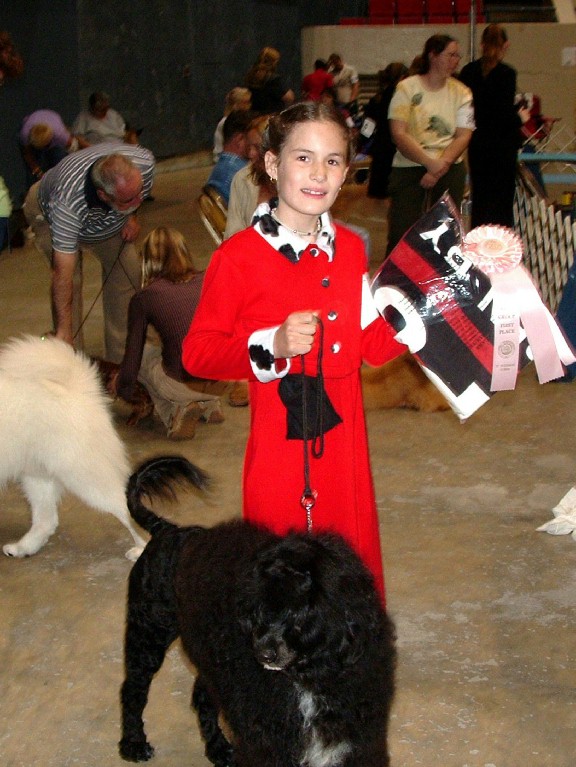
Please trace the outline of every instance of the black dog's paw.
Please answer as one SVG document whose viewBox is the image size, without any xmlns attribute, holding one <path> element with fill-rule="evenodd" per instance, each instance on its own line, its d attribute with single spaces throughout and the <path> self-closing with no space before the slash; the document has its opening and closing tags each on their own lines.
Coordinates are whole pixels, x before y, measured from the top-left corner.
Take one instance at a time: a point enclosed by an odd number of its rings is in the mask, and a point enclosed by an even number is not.
<svg viewBox="0 0 576 767">
<path fill-rule="evenodd" d="M 214 761 L 213 762 L 214 767 L 237 767 L 237 763 L 233 755 L 232 757 Z"/>
<path fill-rule="evenodd" d="M 228 742 L 219 729 L 212 739 L 206 741 L 205 754 L 214 767 L 237 767 L 234 749 L 230 743 Z"/>
<path fill-rule="evenodd" d="M 119 752 L 121 757 L 126 761 L 141 762 L 150 760 L 154 754 L 154 749 L 147 741 L 143 740 L 133 741 L 135 740 L 122 739 L 119 743 Z"/>
<path fill-rule="evenodd" d="M 214 750 L 210 751 L 206 748 L 206 755 L 213 763 L 215 767 L 237 767 L 237 763 L 234 756 L 234 749 L 228 744 L 228 748 L 223 748 L 218 751 Z"/>
</svg>

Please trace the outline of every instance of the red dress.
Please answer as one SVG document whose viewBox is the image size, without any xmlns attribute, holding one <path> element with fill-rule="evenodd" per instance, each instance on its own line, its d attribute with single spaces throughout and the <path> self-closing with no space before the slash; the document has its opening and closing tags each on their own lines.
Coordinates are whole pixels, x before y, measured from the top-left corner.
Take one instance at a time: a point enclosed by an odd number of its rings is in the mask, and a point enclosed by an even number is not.
<svg viewBox="0 0 576 767">
<path fill-rule="evenodd" d="M 336 224 L 333 261 L 316 245 L 308 245 L 294 264 L 253 227 L 239 233 L 223 243 L 213 255 L 205 277 L 201 300 L 183 346 L 183 365 L 194 376 L 224 380 L 250 379 L 251 424 L 244 465 L 243 516 L 280 534 L 306 528 L 306 515 L 300 501 L 304 487 L 303 441 L 286 439 L 286 410 L 278 395 L 279 379 L 262 384 L 254 374 L 248 355 L 249 338 L 254 331 L 278 326 L 294 311 L 320 310 L 324 328 L 323 370 L 326 393 L 343 422 L 325 434 L 324 454 L 320 459 L 310 458 L 310 487 L 318 493 L 312 513 L 314 530 L 337 531 L 354 547 L 372 572 L 383 597 L 384 584 L 378 522 L 369 457 L 359 371 L 363 359 L 373 365 L 381 365 L 406 349 L 394 340 L 392 328 L 379 316 L 362 331 L 361 326 L 362 295 L 366 290 L 366 257 L 360 237 Z M 305 358 L 305 372 L 313 376 L 316 372 L 319 332 L 312 350 Z M 290 359 L 290 372 L 301 372 L 300 357 Z"/>
</svg>

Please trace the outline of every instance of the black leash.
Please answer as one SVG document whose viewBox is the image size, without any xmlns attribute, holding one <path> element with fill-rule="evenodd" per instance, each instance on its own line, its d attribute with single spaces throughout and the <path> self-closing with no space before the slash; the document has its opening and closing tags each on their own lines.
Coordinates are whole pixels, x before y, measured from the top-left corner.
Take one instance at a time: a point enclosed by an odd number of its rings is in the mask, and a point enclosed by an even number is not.
<svg viewBox="0 0 576 767">
<path fill-rule="evenodd" d="M 74 335 L 73 340 L 75 340 L 89 317 L 96 303 L 102 294 L 105 286 L 117 263 L 119 263 L 125 275 L 136 292 L 139 288 L 134 285 L 120 258 L 123 250 L 126 244 L 126 240 L 123 240 L 118 251 L 116 258 L 110 269 L 106 275 L 98 292 Z"/>
<path fill-rule="evenodd" d="M 309 437 L 307 382 L 305 371 L 305 355 L 301 355 L 301 361 L 303 381 L 302 388 L 303 438 L 304 462 L 304 488 L 300 502 L 306 513 L 307 531 L 311 532 L 313 528 L 312 510 L 315 504 L 318 492 L 310 487 L 310 460 L 308 447 Z M 312 438 L 311 453 L 314 458 L 321 458 L 324 452 L 323 413 L 323 403 L 324 393 L 322 364 L 324 328 L 321 319 L 318 317 L 319 331 L 319 346 L 317 366 L 317 379 L 318 383 L 316 397 L 317 397 L 316 406 L 317 419 L 316 428 L 312 433 L 316 435 Z"/>
</svg>

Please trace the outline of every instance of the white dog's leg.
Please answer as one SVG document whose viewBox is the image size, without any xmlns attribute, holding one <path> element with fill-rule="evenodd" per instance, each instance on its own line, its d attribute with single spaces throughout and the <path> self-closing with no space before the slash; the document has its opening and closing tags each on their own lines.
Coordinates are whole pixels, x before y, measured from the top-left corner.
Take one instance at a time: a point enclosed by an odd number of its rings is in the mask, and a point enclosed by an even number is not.
<svg viewBox="0 0 576 767">
<path fill-rule="evenodd" d="M 146 544 L 146 542 L 135 533 L 131 530 L 133 536 L 138 545 L 132 547 L 125 553 L 125 557 L 130 561 L 134 562 L 138 559 L 142 552 Z"/>
<path fill-rule="evenodd" d="M 110 505 L 112 506 L 104 505 L 98 508 L 114 515 L 130 532 L 136 545 L 128 550 L 125 554 L 126 558 L 132 561 L 136 561 L 146 545 L 146 541 L 135 531 L 126 503 L 124 493 L 122 495 L 122 504 Z"/>
<path fill-rule="evenodd" d="M 32 517 L 32 524 L 29 530 L 19 541 L 3 545 L 3 551 L 7 556 L 16 557 L 23 557 L 32 555 L 45 545 L 58 526 L 58 505 L 61 495 L 61 486 L 53 479 L 39 477 L 25 476 L 21 479 L 22 487 L 31 507 Z"/>
<path fill-rule="evenodd" d="M 120 481 L 115 482 L 110 475 L 107 480 L 111 485 L 115 484 L 115 488 L 103 486 L 101 477 L 95 477 L 93 485 L 75 485 L 69 487 L 79 498 L 92 507 L 100 511 L 109 513 L 116 517 L 130 532 L 136 545 L 127 551 L 125 555 L 128 560 L 135 561 L 141 554 L 146 542 L 135 530 L 127 507 L 124 486 Z"/>
</svg>

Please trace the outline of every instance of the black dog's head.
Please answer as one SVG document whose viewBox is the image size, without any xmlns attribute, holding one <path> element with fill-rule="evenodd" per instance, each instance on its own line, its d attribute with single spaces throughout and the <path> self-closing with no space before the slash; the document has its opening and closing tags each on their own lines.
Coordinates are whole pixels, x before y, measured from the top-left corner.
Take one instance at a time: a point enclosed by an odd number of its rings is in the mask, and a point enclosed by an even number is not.
<svg viewBox="0 0 576 767">
<path fill-rule="evenodd" d="M 377 642 L 383 631 L 384 614 L 370 574 L 358 558 L 340 537 L 326 534 L 318 535 L 292 534 L 261 551 L 243 589 L 243 599 L 239 606 L 239 617 L 243 630 L 249 632 L 256 661 L 265 668 L 300 676 L 336 673 L 359 660 L 369 643 Z"/>
</svg>

